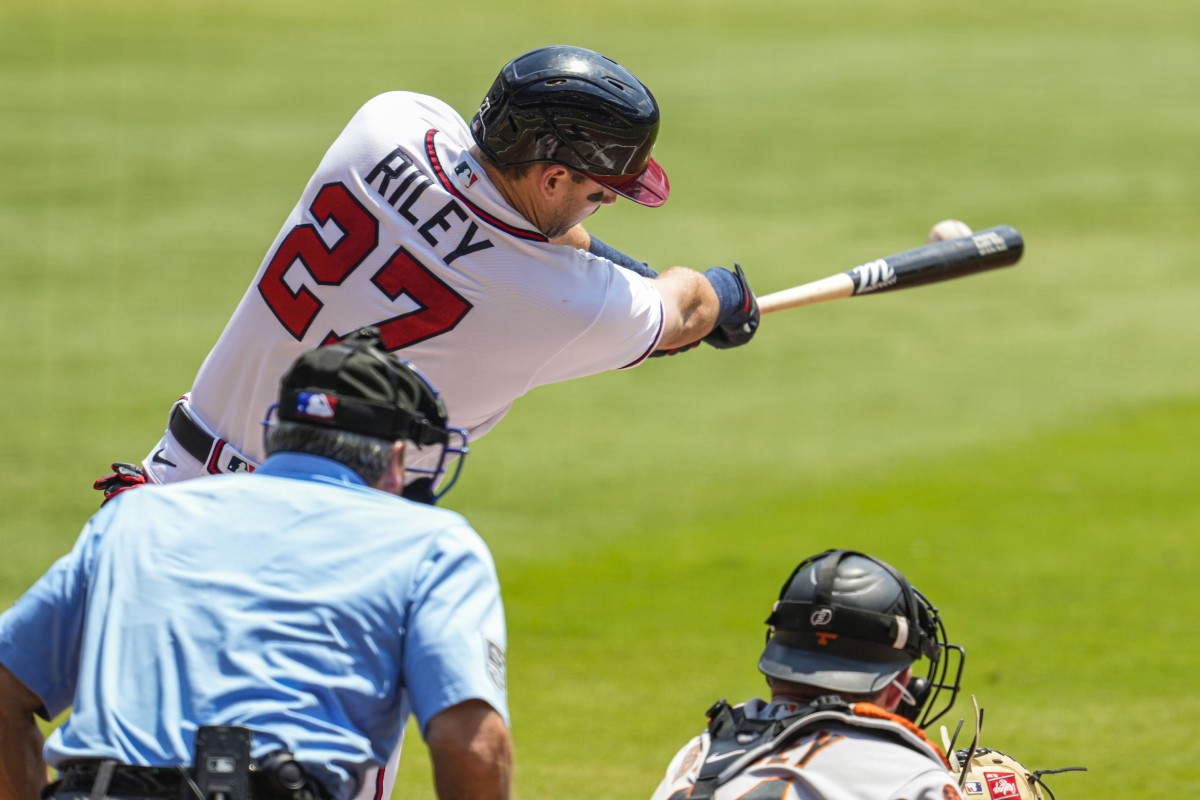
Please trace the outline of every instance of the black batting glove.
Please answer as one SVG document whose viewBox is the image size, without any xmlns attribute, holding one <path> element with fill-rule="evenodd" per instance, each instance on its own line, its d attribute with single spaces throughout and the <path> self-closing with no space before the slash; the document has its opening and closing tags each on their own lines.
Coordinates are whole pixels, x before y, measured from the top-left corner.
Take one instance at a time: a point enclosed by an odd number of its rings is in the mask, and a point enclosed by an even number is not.
<svg viewBox="0 0 1200 800">
<path fill-rule="evenodd" d="M 715 267 L 705 273 L 716 290 L 722 305 L 716 326 L 702 341 L 718 349 L 726 349 L 743 345 L 749 342 L 756 333 L 760 320 L 760 313 L 757 302 L 740 266 L 736 262 L 733 271 Z M 740 293 L 734 299 L 733 282 L 725 275 L 732 276 Z"/>
<path fill-rule="evenodd" d="M 144 471 L 137 465 L 121 462 L 114 462 L 111 466 L 114 471 L 94 481 L 93 488 L 104 493 L 104 497 L 100 505 L 106 503 L 124 491 L 142 486 L 148 482 Z"/>
</svg>

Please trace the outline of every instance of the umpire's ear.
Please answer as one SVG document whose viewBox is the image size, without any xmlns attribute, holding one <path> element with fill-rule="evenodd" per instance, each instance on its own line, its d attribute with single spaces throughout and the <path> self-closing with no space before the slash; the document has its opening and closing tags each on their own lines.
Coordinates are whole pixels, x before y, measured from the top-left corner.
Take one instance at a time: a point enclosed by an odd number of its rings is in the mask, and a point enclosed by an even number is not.
<svg viewBox="0 0 1200 800">
<path fill-rule="evenodd" d="M 389 458 L 388 466 L 384 473 L 373 487 L 391 494 L 401 495 L 403 493 L 405 472 L 404 463 L 404 452 L 405 448 L 404 441 L 398 441 L 393 442 Z"/>
</svg>

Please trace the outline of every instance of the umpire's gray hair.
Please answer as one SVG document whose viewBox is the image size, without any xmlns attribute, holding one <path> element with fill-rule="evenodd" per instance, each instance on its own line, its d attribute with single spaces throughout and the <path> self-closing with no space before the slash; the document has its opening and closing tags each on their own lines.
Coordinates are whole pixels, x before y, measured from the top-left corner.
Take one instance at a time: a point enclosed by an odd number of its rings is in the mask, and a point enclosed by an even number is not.
<svg viewBox="0 0 1200 800">
<path fill-rule="evenodd" d="M 272 425 L 268 434 L 267 454 L 284 451 L 298 452 L 325 457 L 340 462 L 354 471 L 369 485 L 374 486 L 381 480 L 389 467 L 393 443 L 387 440 L 351 432 L 288 421 L 279 421 Z"/>
</svg>

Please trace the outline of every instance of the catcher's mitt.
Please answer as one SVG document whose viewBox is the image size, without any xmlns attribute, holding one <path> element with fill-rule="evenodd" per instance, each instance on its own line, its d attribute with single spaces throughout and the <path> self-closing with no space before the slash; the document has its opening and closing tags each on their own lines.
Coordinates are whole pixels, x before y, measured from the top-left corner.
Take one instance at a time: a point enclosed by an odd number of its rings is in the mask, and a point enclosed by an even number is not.
<svg viewBox="0 0 1200 800">
<path fill-rule="evenodd" d="M 983 717 L 983 711 L 972 694 L 974 736 L 968 749 L 953 750 L 953 743 L 962 727 L 961 720 L 952 740 L 943 726 L 942 736 L 952 769 L 965 800 L 1046 800 L 1046 795 L 1055 800 L 1054 795 L 1041 776 L 1070 771 L 1086 771 L 1086 767 L 1069 767 L 1031 771 L 1014 758 L 1001 751 L 978 746 Z"/>
<path fill-rule="evenodd" d="M 1085 767 L 1070 767 L 1032 771 L 1004 752 L 979 746 L 972 754 L 966 750 L 955 751 L 951 763 L 966 800 L 1046 800 L 1047 796 L 1054 800 L 1054 794 L 1042 780 L 1042 776 L 1069 771 L 1084 771 Z"/>
</svg>

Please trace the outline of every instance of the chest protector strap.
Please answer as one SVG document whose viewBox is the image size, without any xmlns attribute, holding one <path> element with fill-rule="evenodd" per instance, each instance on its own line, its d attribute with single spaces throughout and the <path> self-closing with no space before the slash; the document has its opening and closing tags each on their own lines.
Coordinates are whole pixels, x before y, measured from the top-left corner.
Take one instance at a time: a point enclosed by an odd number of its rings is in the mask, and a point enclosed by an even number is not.
<svg viewBox="0 0 1200 800">
<path fill-rule="evenodd" d="M 860 703 L 851 704 L 834 695 L 819 698 L 795 714 L 778 719 L 760 720 L 747 718 L 742 707 L 732 707 L 724 700 L 718 701 L 708 712 L 709 748 L 688 800 L 711 800 L 716 789 L 764 757 L 784 750 L 802 736 L 827 723 L 837 723 L 874 730 L 935 760 L 948 769 L 948 763 L 939 749 L 927 739 L 922 731 L 906 720 L 873 705 Z"/>
</svg>

